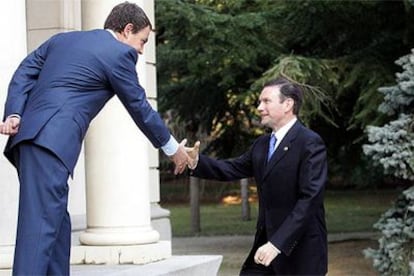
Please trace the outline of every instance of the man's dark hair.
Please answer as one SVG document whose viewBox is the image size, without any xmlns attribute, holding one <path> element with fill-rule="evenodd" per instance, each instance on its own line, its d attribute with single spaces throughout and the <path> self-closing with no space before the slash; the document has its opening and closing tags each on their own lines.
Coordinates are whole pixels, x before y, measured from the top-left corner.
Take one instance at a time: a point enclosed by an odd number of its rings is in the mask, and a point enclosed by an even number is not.
<svg viewBox="0 0 414 276">
<path fill-rule="evenodd" d="M 303 101 L 303 92 L 300 86 L 292 82 L 285 78 L 281 77 L 279 77 L 279 78 L 271 80 L 265 83 L 264 86 L 265 87 L 275 86 L 279 87 L 281 93 L 280 95 L 280 99 L 282 103 L 286 98 L 290 98 L 294 100 L 293 113 L 296 115 L 298 115 L 300 109 Z"/>
<path fill-rule="evenodd" d="M 126 25 L 130 23 L 134 25 L 132 32 L 136 33 L 140 31 L 148 26 L 152 29 L 151 23 L 144 11 L 137 5 L 133 3 L 125 2 L 115 6 L 110 13 L 107 18 L 104 24 L 104 28 L 112 30 L 116 32 L 120 32 L 124 29 Z"/>
</svg>

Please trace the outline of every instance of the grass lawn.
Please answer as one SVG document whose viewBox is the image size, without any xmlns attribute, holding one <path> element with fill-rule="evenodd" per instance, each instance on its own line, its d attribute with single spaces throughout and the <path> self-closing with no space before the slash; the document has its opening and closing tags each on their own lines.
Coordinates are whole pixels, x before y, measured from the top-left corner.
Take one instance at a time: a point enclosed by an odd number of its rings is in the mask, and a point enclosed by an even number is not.
<svg viewBox="0 0 414 276">
<path fill-rule="evenodd" d="M 391 207 L 392 203 L 400 192 L 395 190 L 371 190 L 363 191 L 353 190 L 351 191 L 327 191 L 325 198 L 325 203 L 327 227 L 329 233 L 353 232 L 368 231 L 375 231 L 372 226 L 379 218 L 384 211 Z M 201 232 L 196 234 L 202 236 L 227 235 L 254 235 L 258 209 L 257 202 L 250 204 L 251 212 L 251 220 L 247 221 L 241 221 L 241 205 L 207 204 L 202 204 L 200 210 L 200 216 Z M 171 211 L 171 220 L 173 236 L 178 237 L 195 235 L 191 232 L 190 209 L 189 204 L 163 204 L 161 201 L 162 206 Z"/>
</svg>

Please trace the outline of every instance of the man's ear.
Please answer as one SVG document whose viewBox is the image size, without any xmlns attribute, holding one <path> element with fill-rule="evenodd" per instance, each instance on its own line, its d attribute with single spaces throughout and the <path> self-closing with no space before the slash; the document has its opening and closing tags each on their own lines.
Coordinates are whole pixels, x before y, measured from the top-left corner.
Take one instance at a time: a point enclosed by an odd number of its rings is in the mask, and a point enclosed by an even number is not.
<svg viewBox="0 0 414 276">
<path fill-rule="evenodd" d="M 127 26 L 126 24 L 123 30 L 124 35 L 127 36 L 131 33 L 133 32 L 133 27 L 134 27 L 132 23 L 128 23 Z"/>
<path fill-rule="evenodd" d="M 286 112 L 293 110 L 294 104 L 294 100 L 291 98 L 286 98 L 285 102 L 286 106 Z"/>
</svg>

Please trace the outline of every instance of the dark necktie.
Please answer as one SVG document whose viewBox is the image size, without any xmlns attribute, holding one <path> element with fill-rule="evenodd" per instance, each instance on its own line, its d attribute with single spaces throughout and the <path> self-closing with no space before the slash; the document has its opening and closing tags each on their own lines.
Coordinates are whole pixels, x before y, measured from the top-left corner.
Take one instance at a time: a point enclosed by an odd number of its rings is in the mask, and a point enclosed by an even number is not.
<svg viewBox="0 0 414 276">
<path fill-rule="evenodd" d="M 268 159 L 269 161 L 271 157 L 275 150 L 275 147 L 277 140 L 274 134 L 271 134 L 269 144 Z"/>
</svg>

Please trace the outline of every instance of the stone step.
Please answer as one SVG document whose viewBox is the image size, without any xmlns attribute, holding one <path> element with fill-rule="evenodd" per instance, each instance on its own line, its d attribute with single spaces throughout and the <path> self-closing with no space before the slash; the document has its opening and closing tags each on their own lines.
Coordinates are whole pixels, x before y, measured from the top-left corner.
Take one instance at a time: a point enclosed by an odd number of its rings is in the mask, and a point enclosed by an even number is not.
<svg viewBox="0 0 414 276">
<path fill-rule="evenodd" d="M 71 265 L 71 276 L 132 276 L 193 276 L 195 275 L 200 276 L 210 276 L 217 275 L 222 260 L 222 256 L 218 255 L 189 255 L 185 256 L 173 256 L 167 259 L 157 262 L 140 265 Z"/>
<path fill-rule="evenodd" d="M 217 275 L 222 259 L 222 255 L 183 255 L 181 256 L 173 256 L 167 259 L 161 261 L 140 265 L 71 265 L 71 276 L 151 276 L 212 276 Z M 11 270 L 0 270 L 0 276 L 11 276 Z"/>
</svg>

